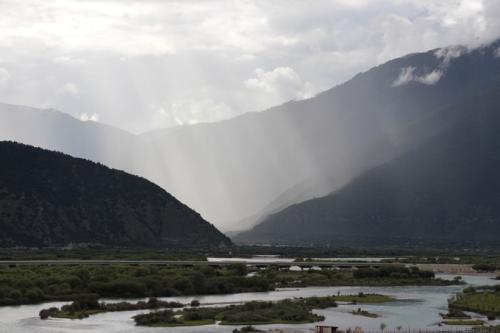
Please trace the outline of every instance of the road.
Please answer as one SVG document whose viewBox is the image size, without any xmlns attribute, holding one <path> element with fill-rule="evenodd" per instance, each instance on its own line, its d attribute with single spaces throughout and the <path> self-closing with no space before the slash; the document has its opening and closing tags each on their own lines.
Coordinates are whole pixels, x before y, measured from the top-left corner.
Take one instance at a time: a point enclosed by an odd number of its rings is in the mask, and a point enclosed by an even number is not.
<svg viewBox="0 0 500 333">
<path fill-rule="evenodd" d="M 159 260 L 0 260 L 0 266 L 49 266 L 72 265 L 115 265 L 119 264 L 124 265 L 148 265 L 171 266 L 209 266 L 213 267 L 222 266 L 220 267 L 236 264 L 242 264 L 255 267 L 266 267 L 270 266 L 287 267 L 296 266 L 306 268 L 314 266 L 324 268 L 332 268 L 373 267 L 392 266 L 395 264 L 375 262 L 366 263 L 352 262 L 329 262 L 325 261 L 303 262 L 282 262 L 264 261 L 260 262 L 232 261 L 219 261 L 215 262 L 203 261 L 181 261 Z"/>
</svg>

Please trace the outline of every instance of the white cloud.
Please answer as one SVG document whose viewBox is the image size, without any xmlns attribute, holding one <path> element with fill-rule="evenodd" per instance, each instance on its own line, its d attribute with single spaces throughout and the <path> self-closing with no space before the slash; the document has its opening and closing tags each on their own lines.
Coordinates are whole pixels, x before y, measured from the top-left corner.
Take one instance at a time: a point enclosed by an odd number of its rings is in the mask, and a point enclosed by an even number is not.
<svg viewBox="0 0 500 333">
<path fill-rule="evenodd" d="M 63 95 L 68 95 L 74 97 L 78 97 L 80 93 L 78 86 L 74 83 L 65 83 L 64 85 L 60 87 L 57 91 L 58 94 Z"/>
<path fill-rule="evenodd" d="M 435 52 L 435 56 L 439 59 L 441 60 L 441 62 L 440 66 L 445 68 L 449 66 L 449 65 L 452 60 L 457 58 L 467 51 L 466 47 L 462 46 L 447 46 L 449 47 L 444 47 L 439 49 Z"/>
<path fill-rule="evenodd" d="M 436 69 L 425 75 L 415 78 L 416 81 L 427 85 L 433 85 L 437 83 L 441 78 L 443 75 L 443 71 Z"/>
<path fill-rule="evenodd" d="M 106 122 L 136 132 L 174 122 L 174 113 L 181 124 L 193 121 L 215 121 L 247 111 L 261 110 L 291 99 L 302 99 L 341 83 L 356 74 L 395 57 L 450 45 L 480 46 L 500 36 L 500 2 L 496 0 L 320 0 L 311 1 L 210 0 L 169 1 L 63 0 L 0 0 L 0 52 L 3 66 L 9 70 L 8 89 L 1 89 L 0 100 L 37 106 L 46 103 L 74 114 L 97 109 Z M 462 50 L 451 48 L 436 55 L 443 65 L 426 69 L 418 68 L 394 78 L 395 85 L 417 82 L 424 84 L 435 84 L 446 75 L 446 65 Z M 196 118 L 179 117 L 173 105 L 181 104 L 183 110 L 196 109 L 200 101 L 212 100 Z M 149 107 L 151 103 L 161 105 L 172 117 L 168 120 Z M 58 92 L 66 83 L 77 83 L 77 89 L 65 88 Z M 257 68 L 266 69 L 250 75 Z"/>
<path fill-rule="evenodd" d="M 100 118 L 99 114 L 94 112 L 93 114 L 85 113 L 75 114 L 75 117 L 80 120 L 85 122 L 87 121 L 91 121 L 98 122 Z"/>
<path fill-rule="evenodd" d="M 429 85 L 433 85 L 437 83 L 441 78 L 443 75 L 443 71 L 442 71 L 438 69 L 433 70 L 433 71 L 418 78 L 417 79 L 418 82 Z"/>
<path fill-rule="evenodd" d="M 5 68 L 0 67 L 0 88 L 4 87 L 7 85 L 10 80 L 10 75 L 9 71 Z"/>
<path fill-rule="evenodd" d="M 301 99 L 308 98 L 313 96 L 313 87 L 311 83 L 303 81 L 295 70 L 289 67 L 278 67 L 273 70 L 267 72 L 262 69 L 255 69 L 256 77 L 245 80 L 244 84 L 247 88 L 261 90 L 266 93 L 276 95 L 285 100 L 292 99 Z"/>
<path fill-rule="evenodd" d="M 496 49 L 494 53 L 494 55 L 496 58 L 500 58 L 500 47 Z"/>
<path fill-rule="evenodd" d="M 437 68 L 429 72 L 425 72 L 419 76 L 416 73 L 417 68 L 413 66 L 402 68 L 398 77 L 394 81 L 392 85 L 394 87 L 405 85 L 412 81 L 421 83 L 427 85 L 435 85 L 445 74 L 452 60 L 457 58 L 467 51 L 467 48 L 462 46 L 451 46 L 438 49 L 434 54 L 439 61 Z"/>
<path fill-rule="evenodd" d="M 427 85 L 434 85 L 440 80 L 444 73 L 442 69 L 436 69 L 430 72 L 420 75 L 415 74 L 416 68 L 412 66 L 410 66 L 401 69 L 398 77 L 393 81 L 392 86 L 397 87 L 405 85 L 413 81 L 416 82 Z"/>
<path fill-rule="evenodd" d="M 86 61 L 85 60 L 81 58 L 64 55 L 65 56 L 58 56 L 51 60 L 55 63 L 58 64 L 59 64 L 71 66 L 76 66 L 80 65 L 85 64 Z"/>
<path fill-rule="evenodd" d="M 211 122 L 215 120 L 220 120 L 230 118 L 234 113 L 226 104 L 215 101 L 209 98 L 193 101 L 177 101 L 167 106 L 154 104 L 150 104 L 149 107 L 153 112 L 151 124 L 152 127 L 169 127 L 179 125 L 191 125 L 204 122 Z"/>
<path fill-rule="evenodd" d="M 406 84 L 414 80 L 415 78 L 414 74 L 415 68 L 416 67 L 410 66 L 401 69 L 398 78 L 393 82 L 392 86 L 395 87 L 401 86 Z"/>
</svg>

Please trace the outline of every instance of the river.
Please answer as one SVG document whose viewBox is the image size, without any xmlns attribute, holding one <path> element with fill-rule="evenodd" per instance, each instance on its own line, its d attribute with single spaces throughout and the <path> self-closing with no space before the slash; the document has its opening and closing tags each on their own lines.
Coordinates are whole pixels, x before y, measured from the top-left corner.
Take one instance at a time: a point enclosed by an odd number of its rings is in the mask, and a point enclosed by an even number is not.
<svg viewBox="0 0 500 333">
<path fill-rule="evenodd" d="M 389 329 L 394 329 L 398 326 L 405 328 L 439 328 L 436 324 L 440 321 L 439 312 L 445 312 L 447 308 L 447 299 L 460 290 L 464 286 L 448 286 L 418 287 L 406 286 L 404 287 L 311 287 L 295 289 L 286 289 L 272 292 L 219 295 L 162 298 L 186 303 L 196 299 L 203 303 L 236 302 L 255 300 L 277 300 L 293 297 L 300 297 L 334 295 L 338 292 L 342 294 L 353 294 L 358 292 L 387 294 L 395 297 L 398 301 L 376 305 L 341 305 L 337 308 L 314 311 L 327 317 L 323 324 L 337 326 L 343 328 L 359 326 L 367 330 L 371 329 L 376 330 L 381 323 L 385 323 Z M 98 314 L 82 320 L 51 319 L 47 320 L 39 320 L 38 313 L 41 309 L 53 306 L 62 306 L 63 302 L 9 307 L 0 307 L 0 333 L 63 333 L 88 332 L 111 333 L 125 332 L 136 333 L 192 333 L 231 332 L 235 327 L 210 325 L 196 327 L 156 328 L 136 327 L 131 317 L 144 311 L 133 311 Z M 483 276 L 463 276 L 464 280 L 469 284 L 476 285 L 495 284 L 499 282 Z M 315 323 L 299 325 L 263 325 L 258 328 L 274 328 L 291 327 L 306 331 L 315 327 Z M 360 316 L 354 316 L 350 312 L 358 307 L 379 314 L 379 318 L 368 318 Z M 452 278 L 452 275 L 438 275 L 444 278 Z"/>
</svg>

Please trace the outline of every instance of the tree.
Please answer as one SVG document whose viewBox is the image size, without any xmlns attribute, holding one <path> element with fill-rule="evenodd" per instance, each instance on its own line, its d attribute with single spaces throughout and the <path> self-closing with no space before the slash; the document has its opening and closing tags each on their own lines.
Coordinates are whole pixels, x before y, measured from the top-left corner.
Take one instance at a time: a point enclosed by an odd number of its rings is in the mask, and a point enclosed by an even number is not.
<svg viewBox="0 0 500 333">
<path fill-rule="evenodd" d="M 241 264 L 237 263 L 239 264 L 232 264 L 228 266 L 228 269 L 236 273 L 236 275 L 245 276 L 247 275 L 247 267 L 245 264 Z"/>
<path fill-rule="evenodd" d="M 207 285 L 206 277 L 200 272 L 194 272 L 191 279 L 192 284 L 194 289 L 196 293 L 200 294 L 205 293 L 205 292 Z"/>
</svg>

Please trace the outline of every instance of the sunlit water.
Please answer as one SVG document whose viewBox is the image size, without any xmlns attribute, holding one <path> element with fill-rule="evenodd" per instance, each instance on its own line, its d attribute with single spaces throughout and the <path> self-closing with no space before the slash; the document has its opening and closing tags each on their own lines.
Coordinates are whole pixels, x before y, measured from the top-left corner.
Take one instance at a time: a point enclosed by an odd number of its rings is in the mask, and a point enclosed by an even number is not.
<svg viewBox="0 0 500 333">
<path fill-rule="evenodd" d="M 358 326 L 368 329 L 377 329 L 381 323 L 386 323 L 388 328 L 393 329 L 399 326 L 406 328 L 440 328 L 436 325 L 440 322 L 439 312 L 444 312 L 447 308 L 447 299 L 464 287 L 456 286 L 437 286 L 435 287 L 315 287 L 292 289 L 261 293 L 250 293 L 227 295 L 217 295 L 193 297 L 173 297 L 165 299 L 187 303 L 193 299 L 197 299 L 203 303 L 236 302 L 255 300 L 278 300 L 293 297 L 321 296 L 341 294 L 376 293 L 391 295 L 398 299 L 394 302 L 376 305 L 341 305 L 337 308 L 314 311 L 327 317 L 324 324 L 338 326 L 342 328 Z M 28 305 L 12 307 L 0 307 L 0 333 L 17 333 L 38 332 L 42 333 L 97 332 L 107 333 L 128 332 L 138 333 L 159 332 L 186 333 L 231 332 L 235 327 L 210 325 L 195 327 L 165 328 L 152 328 L 136 327 L 131 317 L 139 313 L 144 313 L 148 311 L 135 311 L 108 313 L 96 315 L 84 320 L 73 320 L 59 319 L 39 320 L 38 313 L 41 309 L 53 306 L 60 306 L 65 303 L 58 302 L 35 305 Z M 499 282 L 483 276 L 468 276 L 464 278 L 467 283 L 476 285 L 495 284 Z M 382 316 L 374 319 L 359 316 L 354 316 L 350 312 L 359 307 Z M 304 324 L 302 325 L 263 325 L 258 328 L 292 327 L 306 331 L 313 328 L 316 324 Z M 445 278 L 453 278 L 449 275 L 440 275 Z"/>
<path fill-rule="evenodd" d="M 219 262 L 223 261 L 228 262 L 232 261 L 237 262 L 246 262 L 250 263 L 255 262 L 265 262 L 288 263 L 296 260 L 293 258 L 286 258 L 274 255 L 261 255 L 248 258 L 241 258 L 233 257 L 229 258 L 219 257 L 208 257 L 206 261 L 213 262 Z M 325 261 L 347 261 L 356 262 L 360 261 L 367 262 L 380 262 L 384 260 L 393 259 L 403 259 L 405 258 L 393 257 L 331 257 L 327 258 L 312 258 L 312 260 Z"/>
</svg>

